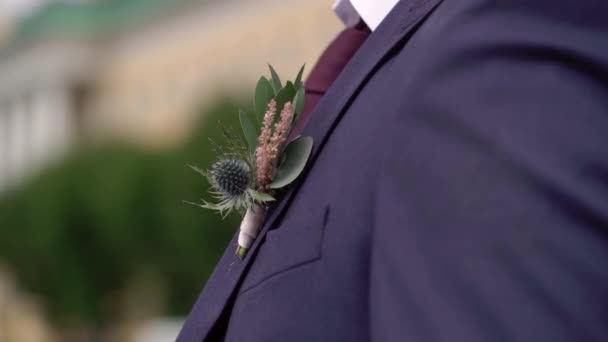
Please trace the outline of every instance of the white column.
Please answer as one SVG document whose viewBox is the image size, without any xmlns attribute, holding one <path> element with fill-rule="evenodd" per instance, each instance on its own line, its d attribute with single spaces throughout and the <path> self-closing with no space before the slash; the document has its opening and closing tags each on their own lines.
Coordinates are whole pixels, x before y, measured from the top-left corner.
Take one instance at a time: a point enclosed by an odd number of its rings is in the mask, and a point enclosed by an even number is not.
<svg viewBox="0 0 608 342">
<path fill-rule="evenodd" d="M 75 128 L 73 108 L 68 90 L 61 87 L 57 87 L 38 91 L 30 97 L 24 97 L 16 99 L 8 107 L 0 107 L 0 188 L 17 184 L 27 176 L 37 172 L 48 163 L 63 157 L 73 141 Z M 7 112 L 2 113 L 2 108 Z"/>
<path fill-rule="evenodd" d="M 52 94 L 47 91 L 40 91 L 32 97 L 31 118 L 31 152 L 32 164 L 37 168 L 41 167 L 53 156 L 50 152 L 53 148 L 52 134 L 55 123 L 52 114 Z"/>
<path fill-rule="evenodd" d="M 28 120 L 27 103 L 25 99 L 21 98 L 9 106 L 8 127 L 8 146 L 7 159 L 8 179 L 9 185 L 19 182 L 23 177 L 27 170 L 28 134 Z"/>
<path fill-rule="evenodd" d="M 50 121 L 51 123 L 48 140 L 52 146 L 51 157 L 56 158 L 61 157 L 68 149 L 73 141 L 75 126 L 74 122 L 75 116 L 73 112 L 73 108 L 69 92 L 66 88 L 57 87 L 51 90 L 48 95 L 47 101 L 48 111 L 47 115 L 51 117 Z"/>
</svg>

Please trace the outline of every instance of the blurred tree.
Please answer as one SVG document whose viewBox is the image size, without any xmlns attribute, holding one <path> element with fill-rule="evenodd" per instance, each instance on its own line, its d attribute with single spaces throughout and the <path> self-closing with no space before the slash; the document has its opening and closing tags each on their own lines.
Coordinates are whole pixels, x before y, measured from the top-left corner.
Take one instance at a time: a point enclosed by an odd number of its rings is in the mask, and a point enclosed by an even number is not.
<svg viewBox="0 0 608 342">
<path fill-rule="evenodd" d="M 185 204 L 181 200 L 196 201 L 206 193 L 206 180 L 188 168 L 187 163 L 205 166 L 212 162 L 214 156 L 210 150 L 209 138 L 222 142 L 217 124 L 207 125 L 219 121 L 229 126 L 238 127 L 237 107 L 229 101 L 223 101 L 204 115 L 201 127 L 189 143 L 177 149 L 160 153 L 150 153 L 131 146 L 113 144 L 83 149 L 19 190 L 4 197 L 0 204 L 0 259 L 5 259 L 16 273 L 21 285 L 43 298 L 51 315 L 59 325 L 77 323 L 102 324 L 112 319 L 121 308 L 120 297 L 134 279 L 159 280 L 165 294 L 168 314 L 187 314 L 237 226 L 236 217 L 223 220 L 216 214 Z"/>
</svg>

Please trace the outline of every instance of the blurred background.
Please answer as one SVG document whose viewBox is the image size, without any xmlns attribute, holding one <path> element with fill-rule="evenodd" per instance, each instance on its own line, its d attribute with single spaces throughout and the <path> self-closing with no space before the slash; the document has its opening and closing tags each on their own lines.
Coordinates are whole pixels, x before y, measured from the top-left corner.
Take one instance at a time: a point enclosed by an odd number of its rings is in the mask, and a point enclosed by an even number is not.
<svg viewBox="0 0 608 342">
<path fill-rule="evenodd" d="M 237 125 L 237 107 L 250 108 L 255 82 L 271 63 L 283 77 L 293 79 L 302 63 L 311 68 L 320 52 L 342 26 L 332 13 L 330 0 L 46 0 L 0 0 L 0 342 L 173 341 L 184 319 L 237 226 L 237 217 L 222 220 L 214 213 L 183 204 L 182 200 L 197 201 L 206 194 L 207 182 L 185 166 L 189 163 L 205 167 L 213 160 L 208 138 L 221 141 L 217 123 Z"/>
</svg>

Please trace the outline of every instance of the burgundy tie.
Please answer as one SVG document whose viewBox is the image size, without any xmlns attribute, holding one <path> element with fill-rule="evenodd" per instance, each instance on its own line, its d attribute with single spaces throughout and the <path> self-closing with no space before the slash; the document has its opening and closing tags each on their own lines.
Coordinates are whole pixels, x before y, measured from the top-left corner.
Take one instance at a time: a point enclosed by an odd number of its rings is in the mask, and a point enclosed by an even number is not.
<svg viewBox="0 0 608 342">
<path fill-rule="evenodd" d="M 362 21 L 356 27 L 346 29 L 339 34 L 325 50 L 313 68 L 305 83 L 305 98 L 303 110 L 292 132 L 292 136 L 297 135 L 304 126 L 310 117 L 313 110 L 322 97 L 355 53 L 364 42 L 371 32 Z"/>
</svg>

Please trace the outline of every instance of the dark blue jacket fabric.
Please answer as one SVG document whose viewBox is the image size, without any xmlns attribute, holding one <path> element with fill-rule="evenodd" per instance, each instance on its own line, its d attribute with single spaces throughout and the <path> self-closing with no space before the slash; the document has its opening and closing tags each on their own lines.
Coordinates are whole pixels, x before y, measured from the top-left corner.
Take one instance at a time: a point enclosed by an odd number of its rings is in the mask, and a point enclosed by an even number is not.
<svg viewBox="0 0 608 342">
<path fill-rule="evenodd" d="M 608 0 L 401 0 L 355 55 L 315 109 L 303 134 L 314 136 L 313 154 L 304 175 L 271 207 L 261 234 L 243 262 L 234 256 L 236 242 L 234 238 L 198 300 L 178 337 L 179 342 L 225 341 L 234 342 L 348 342 L 367 341 L 390 342 L 562 342 L 608 341 Z"/>
</svg>

